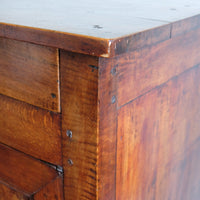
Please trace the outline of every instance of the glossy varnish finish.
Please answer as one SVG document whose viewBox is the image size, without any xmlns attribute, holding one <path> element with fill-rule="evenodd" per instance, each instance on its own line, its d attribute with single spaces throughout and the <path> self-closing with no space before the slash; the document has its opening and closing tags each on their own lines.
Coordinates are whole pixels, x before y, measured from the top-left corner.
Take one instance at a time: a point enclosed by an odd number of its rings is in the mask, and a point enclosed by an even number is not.
<svg viewBox="0 0 200 200">
<path fill-rule="evenodd" d="M 116 110 L 117 106 L 116 87 L 117 87 L 116 82 L 116 78 L 117 74 L 114 63 L 109 59 L 101 58 L 99 64 L 100 68 L 99 75 L 99 89 L 98 98 L 99 102 L 98 106 L 99 112 L 99 132 L 98 137 L 99 135 L 98 156 L 98 175 L 99 185 L 98 187 L 99 199 L 102 200 L 106 199 L 113 200 L 115 199 L 115 195 L 116 187 L 115 183 L 116 177 L 116 140 L 117 114 Z"/>
<path fill-rule="evenodd" d="M 126 105 L 119 110 L 118 118 L 117 169 L 117 199 L 142 200 L 146 199 L 151 200 L 169 200 L 198 200 L 200 195 L 200 157 L 199 153 L 200 149 L 200 127 L 199 123 L 200 115 L 200 109 L 199 105 L 200 99 L 200 67 L 197 66 L 170 80 L 158 88 L 154 89 L 140 98 Z"/>
<path fill-rule="evenodd" d="M 188 69 L 199 63 L 200 63 L 199 50 L 200 52 L 200 29 L 187 33 L 178 37 L 176 37 L 166 41 L 150 47 L 144 48 L 130 53 L 124 54 L 115 58 L 115 65 L 117 65 L 118 77 L 118 105 L 119 107 L 128 102 L 134 99 L 155 87 L 165 82 L 174 76 L 179 74 L 187 69 Z"/>
<path fill-rule="evenodd" d="M 65 200 L 71 200 L 80 199 L 84 200 L 91 199 L 97 199 L 97 133 L 97 112 L 98 78 L 98 59 L 94 57 L 62 51 L 60 52 L 61 74 L 61 88 L 62 118 L 63 156 L 64 178 L 64 182 Z M 67 130 L 72 132 L 72 137 L 67 136 Z"/>
<path fill-rule="evenodd" d="M 63 164 L 62 163 L 61 142 L 61 123 L 60 114 L 55 113 L 41 109 L 8 97 L 0 95 L 0 142 L 8 145 L 26 153 L 36 158 L 52 163 L 59 165 Z"/>
<path fill-rule="evenodd" d="M 0 93 L 28 103 L 46 109 L 58 112 L 60 111 L 59 77 L 58 54 L 57 49 L 47 47 L 24 42 L 17 41 L 3 38 L 0 38 Z"/>
<path fill-rule="evenodd" d="M 163 2 L 143 0 L 108 1 L 104 3 L 91 0 L 84 1 L 56 1 L 51 3 L 37 0 L 29 2 L 22 0 L 16 1 L 8 0 L 1 3 L 0 10 L 0 141 L 0 184 L 0 198 L 26 198 L 38 200 L 170 200 L 199 200 L 200 192 L 200 162 L 199 149 L 200 91 L 200 61 L 199 57 L 200 35 L 200 4 L 198 0 L 170 0 Z"/>
</svg>

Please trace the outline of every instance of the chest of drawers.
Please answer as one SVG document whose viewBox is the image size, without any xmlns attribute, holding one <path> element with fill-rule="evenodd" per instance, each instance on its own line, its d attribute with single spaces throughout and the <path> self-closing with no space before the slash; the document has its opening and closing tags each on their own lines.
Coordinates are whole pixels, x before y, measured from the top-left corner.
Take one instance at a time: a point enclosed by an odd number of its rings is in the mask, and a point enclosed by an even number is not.
<svg viewBox="0 0 200 200">
<path fill-rule="evenodd" d="M 40 1 L 36 0 L 31 2 L 7 0 L 1 3 L 0 10 L 0 200 L 135 200 L 199 200 L 200 193 L 200 55 L 200 3 L 196 0 L 189 3 L 185 1 L 160 2 L 154 1 L 112 1 L 102 2 L 88 1 L 84 2 L 78 1 L 69 2 L 59 1 Z"/>
</svg>

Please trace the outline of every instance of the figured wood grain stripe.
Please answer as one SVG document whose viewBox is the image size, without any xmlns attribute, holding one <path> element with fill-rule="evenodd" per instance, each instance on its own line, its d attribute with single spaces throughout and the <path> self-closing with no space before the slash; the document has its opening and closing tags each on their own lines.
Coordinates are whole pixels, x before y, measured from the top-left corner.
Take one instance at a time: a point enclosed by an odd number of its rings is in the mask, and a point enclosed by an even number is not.
<svg viewBox="0 0 200 200">
<path fill-rule="evenodd" d="M 99 128 L 98 163 L 98 176 L 99 184 L 98 186 L 99 200 L 115 200 L 116 198 L 116 166 L 116 150 L 117 128 L 117 101 L 116 97 L 117 91 L 116 86 L 117 88 L 117 79 L 116 74 L 113 70 L 114 64 L 111 59 L 100 58 L 99 64 L 100 68 L 99 77 L 99 106 L 98 104 L 99 112 Z"/>
<path fill-rule="evenodd" d="M 2 184 L 0 184 L 0 200 L 28 200 L 28 197 L 27 197 L 22 193 L 16 191 Z"/>
<path fill-rule="evenodd" d="M 200 78 L 200 66 L 193 68 L 164 84 L 160 87 L 155 89 L 143 96 L 119 109 L 118 117 L 117 170 L 117 200 L 125 199 L 150 200 L 198 200 L 200 195 L 200 130 Z"/>
<path fill-rule="evenodd" d="M 32 106 L 23 102 L 18 101 L 2 95 L 0 95 L 0 142 L 8 145 L 42 160 L 59 165 L 63 164 L 62 163 L 61 144 L 61 124 L 60 115 L 49 111 Z"/>
<path fill-rule="evenodd" d="M 60 51 L 61 80 L 61 91 L 62 113 L 62 126 L 63 148 L 64 185 L 65 199 L 70 200 L 80 199 L 83 200 L 93 200 L 97 199 L 97 141 L 97 106 L 98 84 L 98 58 L 64 51 Z M 72 138 L 68 137 L 66 133 L 68 129 L 72 131 Z"/>
<path fill-rule="evenodd" d="M 0 38 L 0 93 L 42 108 L 58 112 L 60 111 L 59 77 L 58 54 L 57 49 L 38 45 L 30 44 L 32 43 L 21 42 L 4 38 Z"/>
<path fill-rule="evenodd" d="M 59 176 L 60 177 L 58 177 L 54 180 L 49 183 L 33 196 L 33 199 L 36 200 L 63 200 L 63 178 Z"/>
<path fill-rule="evenodd" d="M 31 195 L 36 192 L 37 192 L 42 188 L 48 183 L 55 179 L 58 175 L 57 171 L 42 162 L 32 158 L 22 153 L 8 147 L 2 144 L 0 144 L 0 156 L 1 160 L 0 165 L 0 182 L 2 182 L 12 187 L 17 189 L 18 191 L 22 191 L 24 194 Z"/>
<path fill-rule="evenodd" d="M 162 84 L 168 80 L 172 77 L 175 76 L 197 64 L 200 63 L 200 58 L 199 54 L 200 50 L 200 29 L 190 32 L 184 35 L 175 37 L 171 39 L 148 48 L 141 49 L 131 53 L 124 54 L 123 56 L 119 56 L 115 58 L 115 63 L 119 75 L 118 78 L 118 105 L 119 107 L 134 99 L 150 90 L 155 87 Z"/>
</svg>

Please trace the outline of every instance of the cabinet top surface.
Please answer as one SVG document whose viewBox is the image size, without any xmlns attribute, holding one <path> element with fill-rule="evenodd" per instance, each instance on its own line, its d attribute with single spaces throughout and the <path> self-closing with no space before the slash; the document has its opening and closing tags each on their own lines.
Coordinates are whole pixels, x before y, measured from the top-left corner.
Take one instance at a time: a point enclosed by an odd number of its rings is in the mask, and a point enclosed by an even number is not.
<svg viewBox="0 0 200 200">
<path fill-rule="evenodd" d="M 120 37 L 150 29 L 199 14 L 200 12 L 200 0 L 142 0 L 107 0 L 103 1 L 87 0 L 75 0 L 71 1 L 57 0 L 36 0 L 32 1 L 22 0 L 14 1 L 16 0 L 2 0 L 0 8 L 0 22 L 19 25 L 68 33 L 73 33 L 82 35 L 108 39 Z"/>
<path fill-rule="evenodd" d="M 55 0 L 1 0 L 0 11 L 0 37 L 4 37 L 58 48 L 70 51 L 103 57 L 109 57 L 126 52 L 130 49 L 135 49 L 139 43 L 144 45 L 151 40 L 156 41 L 168 39 L 172 36 L 174 27 L 172 27 L 174 22 L 181 21 L 179 25 L 179 32 L 191 29 L 194 27 L 200 27 L 200 0 L 108 0 L 101 1 L 89 0 Z M 154 39 L 148 39 L 149 36 L 154 36 Z M 150 32 L 157 30 L 157 33 Z"/>
</svg>

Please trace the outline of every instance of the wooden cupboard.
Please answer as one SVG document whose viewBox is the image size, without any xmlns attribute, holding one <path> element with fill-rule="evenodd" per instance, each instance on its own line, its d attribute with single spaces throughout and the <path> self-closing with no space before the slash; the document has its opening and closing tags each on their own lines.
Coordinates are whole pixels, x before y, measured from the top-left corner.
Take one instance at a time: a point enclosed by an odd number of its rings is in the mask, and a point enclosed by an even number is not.
<svg viewBox="0 0 200 200">
<path fill-rule="evenodd" d="M 64 2 L 59 0 L 55 2 L 48 2 L 36 0 L 32 2 L 9 0 L 1 3 L 0 10 L 0 200 L 145 200 L 199 200 L 200 196 L 200 14 L 200 3 L 196 0 L 190 2 L 177 0 L 164 2 L 150 1 L 109 1 L 105 3 L 88 0 L 84 3 L 80 1 Z"/>
</svg>

